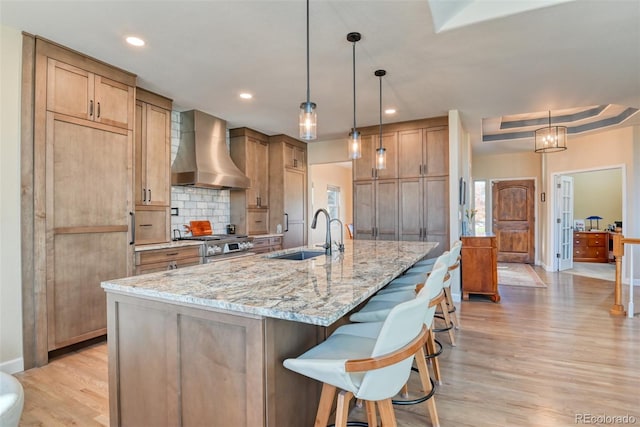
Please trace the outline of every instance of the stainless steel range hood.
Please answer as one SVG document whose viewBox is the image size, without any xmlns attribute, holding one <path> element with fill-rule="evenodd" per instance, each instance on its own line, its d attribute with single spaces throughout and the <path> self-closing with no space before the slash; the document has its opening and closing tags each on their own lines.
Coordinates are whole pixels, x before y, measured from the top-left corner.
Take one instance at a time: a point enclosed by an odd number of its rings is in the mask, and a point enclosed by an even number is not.
<svg viewBox="0 0 640 427">
<path fill-rule="evenodd" d="M 251 184 L 250 180 L 234 163 L 229 155 L 226 143 L 226 121 L 197 110 L 181 112 L 181 134 L 180 143 L 175 160 L 172 165 L 172 185 L 180 185 L 218 189 L 244 189 L 249 188 Z"/>
</svg>

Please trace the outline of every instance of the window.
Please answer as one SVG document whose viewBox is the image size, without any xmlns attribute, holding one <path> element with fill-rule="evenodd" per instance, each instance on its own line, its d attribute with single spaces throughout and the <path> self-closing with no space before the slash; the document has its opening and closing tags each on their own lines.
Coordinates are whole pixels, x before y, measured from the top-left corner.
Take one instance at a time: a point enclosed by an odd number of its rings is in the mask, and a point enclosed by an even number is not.
<svg viewBox="0 0 640 427">
<path fill-rule="evenodd" d="M 475 218 L 475 228 L 474 230 L 476 234 L 480 234 L 485 233 L 486 229 L 486 219 L 487 215 L 486 206 L 486 181 L 474 181 L 473 207 L 476 211 Z"/>
<path fill-rule="evenodd" d="M 331 218 L 340 218 L 340 187 L 328 185 L 327 188 L 327 209 L 329 213 Z"/>
</svg>

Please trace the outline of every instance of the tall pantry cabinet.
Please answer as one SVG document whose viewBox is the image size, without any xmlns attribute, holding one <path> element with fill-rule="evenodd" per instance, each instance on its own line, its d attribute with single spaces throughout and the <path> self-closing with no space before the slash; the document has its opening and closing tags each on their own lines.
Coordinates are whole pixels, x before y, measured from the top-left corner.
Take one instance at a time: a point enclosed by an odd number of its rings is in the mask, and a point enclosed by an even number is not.
<svg viewBox="0 0 640 427">
<path fill-rule="evenodd" d="M 269 137 L 269 159 L 270 231 L 277 231 L 280 224 L 283 235 L 282 248 L 289 248 L 307 245 L 307 229 L 306 225 L 307 209 L 307 163 L 306 159 L 307 149 L 306 144 L 286 135 L 277 135 Z"/>
<path fill-rule="evenodd" d="M 431 253 L 436 256 L 449 248 L 449 150 L 447 117 L 386 124 L 381 144 L 387 149 L 387 169 L 375 170 L 375 150 L 379 145 L 378 127 L 361 128 L 363 139 L 362 159 L 353 160 L 354 198 L 354 238 L 361 239 L 435 241 L 441 244 Z"/>
<path fill-rule="evenodd" d="M 31 178 L 33 183 L 33 222 L 31 230 L 33 234 L 31 258 L 25 261 L 33 265 L 33 278 L 35 345 L 35 359 L 37 364 L 47 363 L 47 352 L 101 335 L 106 334 L 106 297 L 100 285 L 101 281 L 132 275 L 133 253 L 131 225 L 133 207 L 133 147 L 135 75 L 113 67 L 40 38 L 35 38 L 34 74 L 33 91 L 33 147 L 33 169 Z"/>
<path fill-rule="evenodd" d="M 170 177 L 171 143 L 171 115 L 172 101 L 164 97 L 137 87 L 136 94 L 134 168 L 135 228 L 135 244 L 144 244 L 169 242 L 171 192 Z"/>
</svg>

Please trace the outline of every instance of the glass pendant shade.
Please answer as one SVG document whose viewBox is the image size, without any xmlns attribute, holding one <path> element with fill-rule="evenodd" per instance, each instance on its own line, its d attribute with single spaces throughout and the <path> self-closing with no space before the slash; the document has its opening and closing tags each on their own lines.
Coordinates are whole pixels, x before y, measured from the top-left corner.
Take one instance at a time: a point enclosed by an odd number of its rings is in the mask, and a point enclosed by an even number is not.
<svg viewBox="0 0 640 427">
<path fill-rule="evenodd" d="M 376 150 L 376 169 L 383 170 L 381 169 L 386 169 L 386 149 L 382 147 L 381 147 Z"/>
<path fill-rule="evenodd" d="M 357 159 L 361 158 L 362 154 L 362 146 L 360 133 L 354 129 L 349 135 L 349 159 Z"/>
<path fill-rule="evenodd" d="M 300 105 L 299 122 L 299 138 L 306 140 L 312 140 L 317 138 L 317 121 L 316 104 L 312 102 L 304 102 Z"/>
<path fill-rule="evenodd" d="M 551 114 L 549 111 L 549 126 L 542 128 L 535 131 L 535 152 L 540 153 L 559 152 L 567 149 L 567 128 L 564 126 L 551 126 Z"/>
</svg>

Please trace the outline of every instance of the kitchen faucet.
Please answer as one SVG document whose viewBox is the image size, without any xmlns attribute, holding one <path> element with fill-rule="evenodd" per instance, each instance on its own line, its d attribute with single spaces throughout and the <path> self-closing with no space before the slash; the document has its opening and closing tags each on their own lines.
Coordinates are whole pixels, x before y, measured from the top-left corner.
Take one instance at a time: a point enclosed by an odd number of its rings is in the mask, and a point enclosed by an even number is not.
<svg viewBox="0 0 640 427">
<path fill-rule="evenodd" d="M 337 218 L 334 218 L 330 220 L 330 223 L 334 222 L 332 221 L 337 221 L 340 225 L 340 233 L 341 239 L 339 244 L 336 243 L 340 252 L 344 252 L 345 247 L 344 246 L 343 231 L 344 225 L 341 220 Z"/>
<path fill-rule="evenodd" d="M 320 208 L 315 212 L 311 226 L 312 229 L 315 229 L 317 224 L 317 219 L 320 212 L 324 213 L 326 217 L 326 230 L 325 245 L 317 245 L 325 248 L 325 255 L 331 255 L 331 239 L 330 222 L 331 220 L 330 215 L 326 209 Z"/>
</svg>

